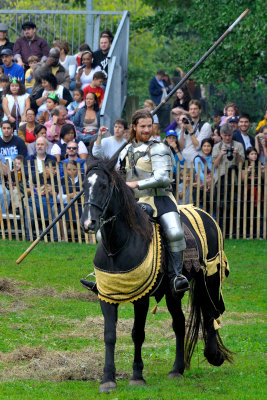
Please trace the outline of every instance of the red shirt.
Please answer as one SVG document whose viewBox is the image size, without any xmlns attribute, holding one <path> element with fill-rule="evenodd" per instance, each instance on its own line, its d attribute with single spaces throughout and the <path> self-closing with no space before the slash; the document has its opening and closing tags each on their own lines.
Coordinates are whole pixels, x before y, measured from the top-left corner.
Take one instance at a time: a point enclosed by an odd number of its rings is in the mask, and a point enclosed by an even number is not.
<svg viewBox="0 0 267 400">
<path fill-rule="evenodd" d="M 84 93 L 84 99 L 85 99 L 87 94 L 91 92 L 95 93 L 98 99 L 98 102 L 100 106 L 104 98 L 104 90 L 100 87 L 94 88 L 89 85 L 83 89 Z"/>
</svg>

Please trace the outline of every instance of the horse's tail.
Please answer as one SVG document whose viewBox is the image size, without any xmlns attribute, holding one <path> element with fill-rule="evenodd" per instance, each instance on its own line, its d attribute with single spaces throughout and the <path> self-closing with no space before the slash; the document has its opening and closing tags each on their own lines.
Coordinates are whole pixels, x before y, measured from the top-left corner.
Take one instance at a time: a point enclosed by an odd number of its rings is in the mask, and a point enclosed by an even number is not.
<svg viewBox="0 0 267 400">
<path fill-rule="evenodd" d="M 233 362 L 233 353 L 223 343 L 218 331 L 214 329 L 213 323 L 215 318 L 211 318 L 208 323 L 204 320 L 202 307 L 205 305 L 208 309 L 211 301 L 207 286 L 204 284 L 205 278 L 204 274 L 200 271 L 197 277 L 191 281 L 190 302 L 191 304 L 189 317 L 188 319 L 185 340 L 185 363 L 186 369 L 189 369 L 191 361 L 199 336 L 199 332 L 201 329 L 206 349 L 206 348 L 210 331 L 212 331 L 216 338 L 216 343 L 217 349 L 215 359 L 210 360 L 204 350 L 204 355 L 212 365 L 221 365 L 224 361 Z"/>
</svg>

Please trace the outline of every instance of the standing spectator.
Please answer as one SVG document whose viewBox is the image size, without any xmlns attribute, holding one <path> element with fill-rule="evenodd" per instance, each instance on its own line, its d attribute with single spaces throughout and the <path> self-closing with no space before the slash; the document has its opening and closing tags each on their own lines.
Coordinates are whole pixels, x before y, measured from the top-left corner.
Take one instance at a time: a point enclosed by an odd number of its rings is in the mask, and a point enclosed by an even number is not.
<svg viewBox="0 0 267 400">
<path fill-rule="evenodd" d="M 87 149 L 85 145 L 82 141 L 78 140 L 77 137 L 75 128 L 72 123 L 71 125 L 67 123 L 62 126 L 60 133 L 60 140 L 53 145 L 51 152 L 52 155 L 55 156 L 58 162 L 64 159 L 66 154 L 66 150 L 69 142 L 76 142 L 78 146 L 78 153 L 80 158 L 82 159 L 86 159 L 88 153 Z"/>
<path fill-rule="evenodd" d="M 88 93 L 85 100 L 85 106 L 77 111 L 74 118 L 73 122 L 78 132 L 78 138 L 84 142 L 84 143 L 89 144 L 91 140 L 97 133 L 99 128 L 100 122 L 100 116 L 98 103 L 97 96 L 93 93 Z"/>
<path fill-rule="evenodd" d="M 266 107 L 264 115 L 264 119 L 259 122 L 257 128 L 256 127 L 256 132 L 258 132 L 262 126 L 267 125 L 267 107 Z"/>
<path fill-rule="evenodd" d="M 38 62 L 39 61 L 37 56 L 30 56 L 28 59 L 29 68 L 27 70 L 25 74 L 25 82 L 26 92 L 31 95 L 32 89 L 35 83 L 35 79 L 33 77 L 33 71 L 34 67 Z"/>
<path fill-rule="evenodd" d="M 46 137 L 47 130 L 45 126 L 41 125 L 37 125 L 34 130 L 33 134 L 36 138 L 43 137 L 47 138 Z M 28 156 L 37 154 L 36 153 L 36 140 L 35 141 L 29 144 L 27 148 L 27 154 Z M 46 152 L 48 153 L 46 154 L 51 154 L 51 149 L 53 145 L 51 142 L 48 142 L 48 146 Z"/>
<path fill-rule="evenodd" d="M 191 100 L 189 104 L 189 112 L 191 121 L 187 118 L 183 118 L 180 125 L 181 129 L 181 132 L 179 140 L 179 144 L 188 165 L 193 161 L 196 155 L 200 154 L 201 148 L 201 144 L 202 140 L 211 136 L 211 129 L 210 124 L 206 122 L 201 120 L 200 116 L 202 111 L 201 104 L 199 100 Z"/>
<path fill-rule="evenodd" d="M 212 127 L 211 139 L 213 140 L 214 145 L 220 142 L 221 140 L 220 131 L 220 127 L 218 125 L 214 125 L 216 126 Z"/>
<path fill-rule="evenodd" d="M 23 140 L 15 135 L 13 135 L 13 130 L 12 123 L 9 121 L 2 121 L 1 126 L 2 134 L 2 138 L 0 138 L 0 155 L 2 155 L 5 159 L 9 161 L 10 168 L 12 168 L 12 162 L 17 155 L 23 155 L 25 158 L 27 155 L 27 149 L 25 144 Z"/>
<path fill-rule="evenodd" d="M 18 131 L 18 136 L 24 140 L 26 145 L 35 141 L 37 139 L 34 135 L 34 131 L 35 127 L 39 125 L 35 120 L 36 116 L 35 112 L 33 109 L 29 108 L 26 112 L 26 122 L 21 124 L 20 125 Z"/>
<path fill-rule="evenodd" d="M 241 143 L 244 149 L 244 153 L 249 147 L 254 147 L 255 145 L 255 141 L 253 137 L 249 135 L 248 134 L 249 129 L 251 124 L 250 122 L 250 118 L 248 114 L 241 114 L 239 118 L 238 127 L 239 125 L 239 131 L 236 131 L 233 136 L 233 140 L 237 141 L 237 142 Z"/>
<path fill-rule="evenodd" d="M 26 122 L 26 112 L 30 107 L 30 103 L 29 94 L 26 93 L 24 85 L 19 81 L 18 82 L 14 77 L 6 90 L 6 96 L 3 98 L 2 103 L 3 110 L 5 114 L 3 120 L 9 120 L 13 125 L 16 130 L 16 134 L 18 131 L 20 122 Z"/>
<path fill-rule="evenodd" d="M 177 107 L 172 109 L 171 114 L 174 119 L 174 121 L 166 128 L 163 130 L 166 132 L 169 130 L 175 130 L 178 135 L 178 139 L 179 138 L 181 130 L 180 126 L 181 118 L 182 116 L 186 118 L 188 118 L 188 116 L 190 116 L 189 112 L 186 111 L 181 108 Z"/>
<path fill-rule="evenodd" d="M 14 44 L 8 40 L 7 35 L 8 30 L 8 26 L 4 23 L 0 23 L 0 53 L 1 55 L 1 51 L 5 49 L 10 49 L 12 52 Z M 2 65 L 3 64 L 1 56 L 0 57 L 0 65 Z"/>
<path fill-rule="evenodd" d="M 75 86 L 75 80 L 77 65 L 76 61 L 75 56 L 73 56 L 69 55 L 70 49 L 69 44 L 65 41 L 55 40 L 53 43 L 54 48 L 59 50 L 60 52 L 60 56 L 59 61 L 62 66 L 68 71 L 71 81 L 70 90 L 74 90 Z"/>
<path fill-rule="evenodd" d="M 260 160 L 262 164 L 266 165 L 267 155 L 267 125 L 263 125 L 260 129 L 258 134 L 256 135 L 255 146 L 259 155 L 259 160 Z"/>
<path fill-rule="evenodd" d="M 203 209 L 204 190 L 206 193 L 207 206 L 209 206 L 210 198 L 210 192 L 212 176 L 212 156 L 213 140 L 210 138 L 206 139 L 203 139 L 201 143 L 201 154 L 197 155 L 194 160 L 195 177 L 196 183 L 198 179 L 198 170 L 200 164 L 200 192 L 199 207 Z M 205 180 L 205 167 L 207 166 L 206 183 Z M 196 195 L 196 190 L 195 193 Z"/>
<path fill-rule="evenodd" d="M 82 89 L 75 89 L 73 92 L 73 97 L 74 101 L 70 103 L 67 107 L 68 113 L 67 117 L 71 120 L 72 122 L 74 118 L 77 111 L 85 105 L 85 101 L 83 100 L 84 96 L 84 93 Z"/>
<path fill-rule="evenodd" d="M 47 59 L 49 52 L 49 46 L 46 40 L 36 35 L 36 26 L 32 21 L 28 21 L 22 24 L 23 35 L 15 41 L 13 50 L 14 58 L 20 66 L 27 68 L 28 66 L 28 58 L 33 55 L 38 57 L 39 60 L 43 61 Z"/>
<path fill-rule="evenodd" d="M 230 118 L 229 117 L 228 122 L 231 126 L 233 130 L 234 135 L 238 130 L 238 126 L 239 118 L 236 116 Z"/>
<path fill-rule="evenodd" d="M 86 98 L 87 93 L 92 92 L 90 93 L 95 93 L 98 99 L 99 107 L 101 108 L 105 93 L 103 88 L 101 87 L 103 84 L 105 80 L 105 75 L 103 72 L 99 71 L 94 73 L 92 82 L 91 83 L 91 84 L 85 87 L 83 93 L 84 91 L 84 98 Z"/>
<path fill-rule="evenodd" d="M 164 141 L 164 143 L 168 145 L 171 149 L 174 158 L 173 167 L 173 175 L 174 181 L 172 184 L 173 189 L 173 193 L 176 193 L 176 185 L 177 169 L 178 163 L 180 166 L 180 171 L 182 167 L 183 169 L 185 160 L 180 150 L 177 132 L 173 130 L 170 130 L 166 132 L 166 137 Z"/>
<path fill-rule="evenodd" d="M 40 62 L 35 66 L 34 71 L 35 84 L 32 90 L 31 97 L 35 97 L 36 93 L 42 88 L 42 80 L 49 75 L 53 74 L 56 77 L 57 85 L 61 85 L 65 88 L 69 90 L 71 81 L 68 71 L 61 65 L 59 61 L 60 53 L 58 49 L 52 48 L 49 52 L 48 57 L 46 61 Z"/>
<path fill-rule="evenodd" d="M 106 36 L 101 36 L 103 37 L 100 37 L 99 45 L 100 49 L 94 52 L 93 55 L 94 63 L 94 67 L 99 66 L 101 71 L 104 72 L 106 77 L 107 77 L 108 73 L 108 55 L 112 42 L 111 38 Z"/>
<path fill-rule="evenodd" d="M 47 129 L 47 140 L 53 143 L 57 142 L 60 138 L 60 133 L 61 129 L 64 124 L 69 124 L 73 125 L 73 123 L 67 119 L 67 112 L 65 107 L 61 105 L 55 107 L 52 113 L 51 112 L 52 118 L 44 124 Z"/>
<path fill-rule="evenodd" d="M 3 66 L 5 73 L 5 75 L 9 77 L 10 79 L 14 78 L 21 81 L 23 84 L 24 82 L 24 68 L 19 65 L 13 62 L 13 55 L 12 50 L 7 48 L 8 49 L 3 49 L 0 54 L 2 58 Z"/>
<path fill-rule="evenodd" d="M 77 71 L 76 78 L 76 86 L 77 88 L 81 88 L 82 90 L 92 82 L 93 78 L 95 72 L 101 71 L 101 70 L 100 66 L 95 66 L 95 68 L 93 67 L 92 60 L 92 53 L 89 51 L 87 51 L 82 54 L 81 58 L 81 62 L 82 64 L 80 68 L 79 66 Z"/>
<path fill-rule="evenodd" d="M 114 122 L 114 136 L 103 138 L 103 136 L 108 130 L 104 127 L 100 127 L 98 136 L 94 144 L 92 152 L 93 156 L 99 158 L 111 158 L 116 152 L 126 141 L 123 137 L 125 127 L 127 127 L 126 121 L 119 119 Z M 117 166 L 119 166 L 119 162 L 117 162 Z"/>
<path fill-rule="evenodd" d="M 148 111 L 152 112 L 156 107 L 155 103 L 151 100 L 149 99 L 147 99 L 144 101 L 143 108 L 148 110 Z M 159 120 L 157 114 L 154 114 L 153 117 L 153 125 L 158 124 L 159 124 Z"/>
<path fill-rule="evenodd" d="M 152 78 L 149 83 L 149 91 L 151 99 L 156 105 L 159 105 L 163 99 L 167 94 L 169 90 L 168 85 L 164 79 L 165 73 L 163 70 L 158 70 L 155 77 Z M 168 104 L 163 104 L 161 108 L 159 109 L 158 114 L 159 122 L 161 126 L 161 129 L 164 129 L 169 125 L 170 121 L 170 105 Z"/>
<path fill-rule="evenodd" d="M 185 85 L 178 89 L 177 88 L 176 95 L 177 97 L 174 102 L 172 108 L 180 107 L 181 108 L 187 111 L 189 110 L 189 103 L 191 99 L 189 92 L 186 85 Z"/>
</svg>

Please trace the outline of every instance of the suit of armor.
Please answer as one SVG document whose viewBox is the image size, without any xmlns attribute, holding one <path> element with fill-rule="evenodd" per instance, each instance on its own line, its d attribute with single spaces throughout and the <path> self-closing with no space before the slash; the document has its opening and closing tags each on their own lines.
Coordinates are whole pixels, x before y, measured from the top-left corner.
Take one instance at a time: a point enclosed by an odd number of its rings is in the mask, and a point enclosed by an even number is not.
<svg viewBox="0 0 267 400">
<path fill-rule="evenodd" d="M 185 291 L 189 288 L 187 279 L 181 274 L 182 270 L 182 252 L 186 246 L 176 201 L 172 193 L 170 175 L 172 168 L 172 154 L 170 148 L 164 144 L 159 142 L 152 138 L 148 142 L 130 143 L 123 149 L 120 155 L 120 162 L 126 173 L 126 181 L 131 182 L 136 181 L 138 184 L 138 188 L 134 189 L 135 196 L 138 200 L 138 203 L 142 203 L 146 209 L 149 207 L 154 218 L 157 218 L 164 231 L 168 245 L 169 252 L 168 257 L 169 261 L 168 266 L 168 274 L 171 280 L 171 286 L 174 292 Z"/>
</svg>

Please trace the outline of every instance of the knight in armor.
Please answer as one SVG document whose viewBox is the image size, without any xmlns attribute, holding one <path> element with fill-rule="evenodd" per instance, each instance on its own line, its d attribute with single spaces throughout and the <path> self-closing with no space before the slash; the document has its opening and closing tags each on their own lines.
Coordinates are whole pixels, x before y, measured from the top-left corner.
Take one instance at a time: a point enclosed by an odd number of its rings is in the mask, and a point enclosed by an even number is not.
<svg viewBox="0 0 267 400">
<path fill-rule="evenodd" d="M 182 274 L 183 258 L 183 251 L 186 247 L 183 230 L 181 224 L 177 204 L 172 193 L 170 174 L 172 167 L 172 156 L 170 148 L 154 139 L 152 135 L 152 131 L 153 119 L 150 112 L 142 109 L 135 112 L 132 117 L 132 125 L 130 138 L 129 142 L 119 155 L 121 168 L 125 169 L 126 175 L 126 184 L 132 188 L 138 201 L 149 214 L 158 221 L 164 232 L 168 247 L 168 272 L 172 293 L 175 294 L 186 291 L 190 288 L 187 278 Z"/>
</svg>

